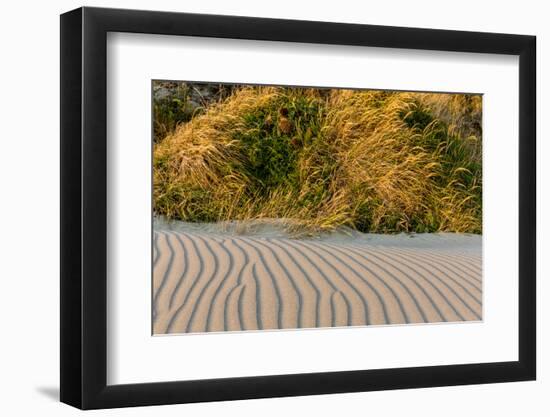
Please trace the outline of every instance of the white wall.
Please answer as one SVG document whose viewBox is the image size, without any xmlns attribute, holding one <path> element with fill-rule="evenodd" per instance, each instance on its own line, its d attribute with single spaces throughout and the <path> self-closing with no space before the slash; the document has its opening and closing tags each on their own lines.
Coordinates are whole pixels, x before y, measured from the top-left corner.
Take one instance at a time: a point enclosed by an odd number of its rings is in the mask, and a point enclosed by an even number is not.
<svg viewBox="0 0 550 417">
<path fill-rule="evenodd" d="M 3 3 L 0 27 L 2 48 L 0 69 L 2 82 L 0 105 L 2 125 L 0 171 L 2 198 L 0 213 L 2 224 L 0 275 L 0 314 L 2 326 L 2 343 L 0 347 L 0 409 L 4 415 L 77 415 L 75 410 L 57 402 L 58 384 L 58 363 L 59 187 L 59 17 L 60 13 L 81 6 L 77 1 L 61 0 L 54 3 L 34 1 Z M 550 302 L 543 302 L 550 294 L 549 275 L 550 265 L 545 255 L 550 249 L 550 223 L 540 213 L 550 210 L 550 189 L 542 187 L 550 178 L 550 165 L 542 166 L 542 162 L 550 157 L 550 147 L 542 140 L 550 131 L 543 121 L 550 97 L 549 84 L 541 75 L 548 71 L 550 34 L 544 2 L 532 0 L 518 2 L 466 0 L 456 2 L 396 0 L 385 2 L 279 0 L 275 2 L 252 0 L 204 0 L 192 2 L 158 0 L 88 1 L 85 5 L 320 20 L 389 25 L 533 34 L 538 36 L 539 203 L 539 364 L 537 382 L 320 396 L 102 411 L 93 415 L 180 415 L 184 413 L 195 416 L 267 416 L 317 413 L 324 416 L 345 415 L 471 416 L 484 415 L 512 416 L 517 415 L 541 416 L 549 414 L 550 366 L 545 354 L 549 351 L 550 327 L 545 323 L 550 317 Z"/>
</svg>

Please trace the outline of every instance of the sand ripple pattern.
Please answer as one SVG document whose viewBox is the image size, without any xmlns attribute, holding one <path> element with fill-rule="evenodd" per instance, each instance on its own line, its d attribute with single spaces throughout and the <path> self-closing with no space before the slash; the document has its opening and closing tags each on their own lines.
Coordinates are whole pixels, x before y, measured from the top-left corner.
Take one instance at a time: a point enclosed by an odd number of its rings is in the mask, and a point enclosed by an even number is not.
<svg viewBox="0 0 550 417">
<path fill-rule="evenodd" d="M 481 254 L 430 248 L 399 247 L 280 238 L 267 238 L 215 235 L 169 231 L 155 231 L 153 241 L 153 332 L 157 334 L 352 326 L 466 321 L 482 320 Z"/>
</svg>

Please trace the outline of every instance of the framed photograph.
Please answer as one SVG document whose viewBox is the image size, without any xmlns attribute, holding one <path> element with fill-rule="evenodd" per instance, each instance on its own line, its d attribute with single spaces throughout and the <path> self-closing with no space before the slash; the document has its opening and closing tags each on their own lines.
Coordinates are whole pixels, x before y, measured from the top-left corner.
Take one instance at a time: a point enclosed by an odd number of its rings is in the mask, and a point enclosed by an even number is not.
<svg viewBox="0 0 550 417">
<path fill-rule="evenodd" d="M 532 36 L 83 7 L 61 15 L 61 402 L 86 409 L 534 380 L 536 374 L 535 41 Z"/>
</svg>

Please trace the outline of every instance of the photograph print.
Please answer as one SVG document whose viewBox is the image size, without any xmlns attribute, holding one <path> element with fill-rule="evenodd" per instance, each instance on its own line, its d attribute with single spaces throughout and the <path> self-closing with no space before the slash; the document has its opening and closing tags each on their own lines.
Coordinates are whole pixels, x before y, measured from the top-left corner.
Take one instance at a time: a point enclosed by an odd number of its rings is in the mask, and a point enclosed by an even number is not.
<svg viewBox="0 0 550 417">
<path fill-rule="evenodd" d="M 152 83 L 153 200 L 152 267 L 152 331 L 153 335 L 441 323 L 482 322 L 482 94 L 473 94 L 207 83 L 156 79 Z"/>
</svg>

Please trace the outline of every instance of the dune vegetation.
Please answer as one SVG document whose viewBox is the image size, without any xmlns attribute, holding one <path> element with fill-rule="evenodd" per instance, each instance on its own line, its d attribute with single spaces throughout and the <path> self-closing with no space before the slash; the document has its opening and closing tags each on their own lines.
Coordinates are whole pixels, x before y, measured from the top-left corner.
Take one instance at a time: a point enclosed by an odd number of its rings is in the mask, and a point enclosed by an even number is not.
<svg viewBox="0 0 550 417">
<path fill-rule="evenodd" d="M 155 132 L 162 136 L 154 140 L 154 215 L 190 222 L 213 222 L 230 220 L 285 219 L 294 230 L 313 232 L 347 226 L 363 232 L 382 233 L 411 232 L 444 232 L 482 233 L 481 95 L 437 94 L 356 90 L 241 86 L 232 88 L 230 92 L 185 116 L 181 123 L 168 117 L 166 121 L 155 120 Z"/>
</svg>

